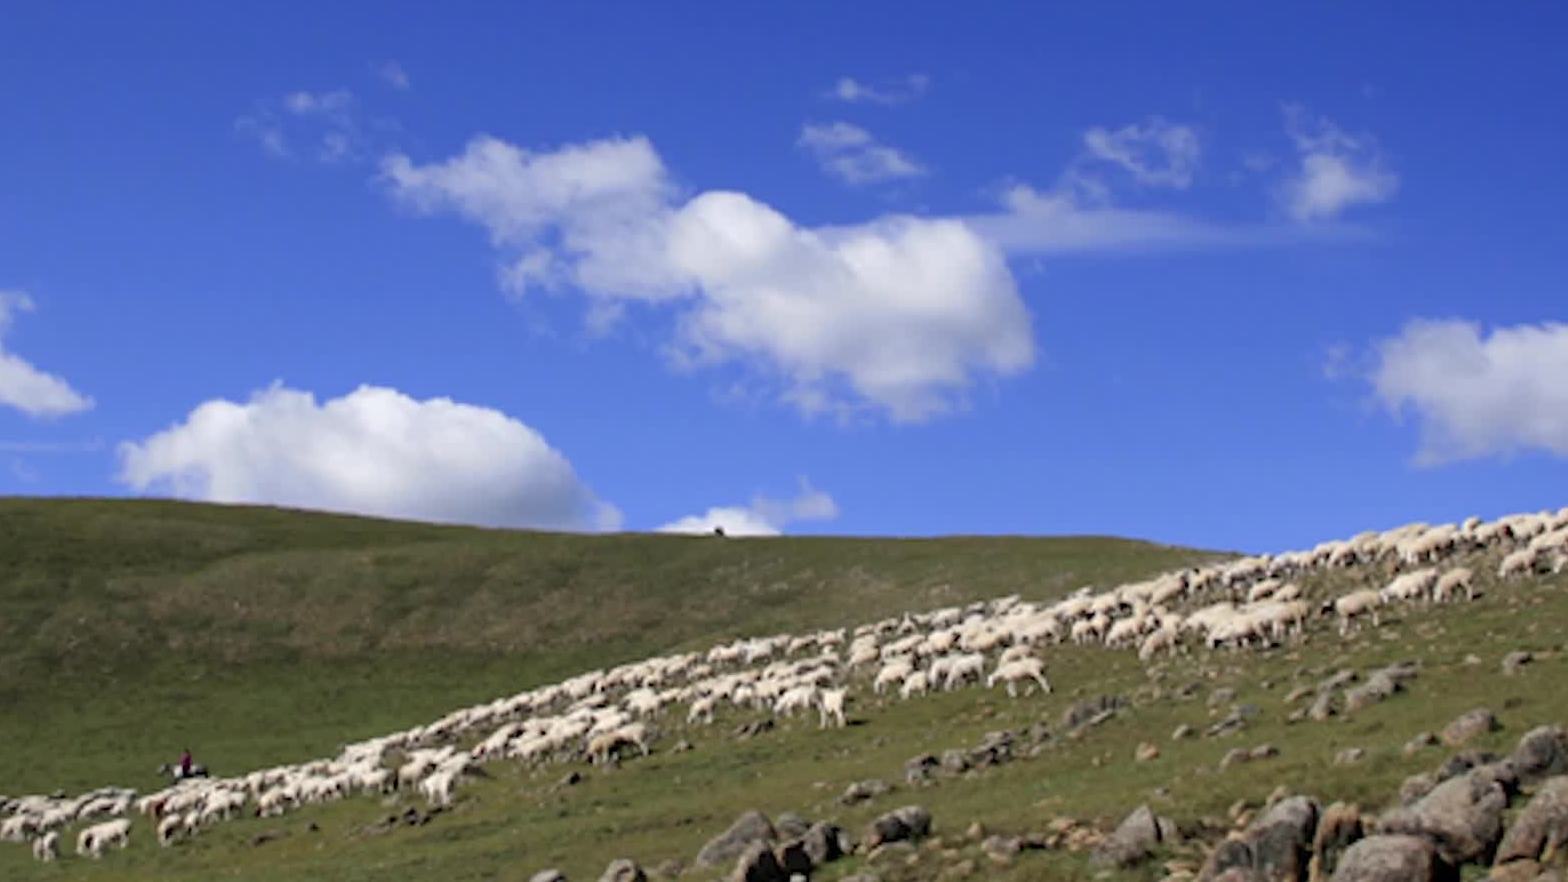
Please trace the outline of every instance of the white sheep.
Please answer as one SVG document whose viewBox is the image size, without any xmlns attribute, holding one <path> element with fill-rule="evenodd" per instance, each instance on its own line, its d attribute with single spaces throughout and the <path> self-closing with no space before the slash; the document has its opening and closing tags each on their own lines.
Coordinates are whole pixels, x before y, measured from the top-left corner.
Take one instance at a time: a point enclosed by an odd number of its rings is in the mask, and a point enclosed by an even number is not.
<svg viewBox="0 0 1568 882">
<path fill-rule="evenodd" d="M 907 699 L 916 694 L 925 695 L 929 690 L 930 683 L 927 672 L 923 670 L 912 670 L 904 679 L 900 691 L 901 698 Z"/>
<path fill-rule="evenodd" d="M 1498 578 L 1503 579 L 1518 575 L 1528 575 L 1533 572 L 1536 562 L 1538 552 L 1530 548 L 1523 548 L 1511 552 L 1505 556 L 1499 567 Z"/>
<path fill-rule="evenodd" d="M 101 857 L 105 849 L 112 845 L 122 848 L 127 846 L 131 822 L 127 819 L 117 819 L 87 827 L 78 834 L 76 849 L 78 854 L 96 859 Z"/>
<path fill-rule="evenodd" d="M 843 688 L 821 690 L 818 696 L 818 706 L 820 714 L 820 727 L 825 728 L 831 723 L 837 727 L 844 727 L 847 723 L 845 715 L 845 708 L 847 696 L 847 690 Z"/>
<path fill-rule="evenodd" d="M 1441 603 L 1453 599 L 1457 599 L 1458 592 L 1463 592 L 1467 601 L 1475 598 L 1472 571 L 1466 567 L 1459 567 L 1443 573 L 1436 583 L 1433 589 L 1433 601 Z"/>
<path fill-rule="evenodd" d="M 983 654 L 977 652 L 952 657 L 951 662 L 946 671 L 942 687 L 947 690 L 952 690 L 972 679 L 977 682 L 984 676 L 985 658 Z"/>
<path fill-rule="evenodd" d="M 1340 618 L 1340 634 L 1344 635 L 1349 633 L 1351 624 L 1361 616 L 1370 614 L 1374 628 L 1378 625 L 1378 607 L 1383 603 L 1383 595 L 1375 589 L 1365 589 L 1341 596 L 1334 601 L 1333 609 Z"/>
<path fill-rule="evenodd" d="M 170 814 L 159 821 L 156 830 L 156 837 L 160 846 L 167 847 L 173 844 L 178 835 L 182 832 L 184 825 L 184 817 L 177 814 Z"/>
<path fill-rule="evenodd" d="M 1052 691 L 1044 672 L 1044 662 L 1038 658 L 1032 657 L 1007 663 L 998 667 L 987 679 L 987 688 L 993 688 L 998 681 L 1006 684 L 1009 696 L 1016 696 L 1016 683 L 1032 681 L 1037 682 L 1043 692 L 1048 694 Z"/>
</svg>

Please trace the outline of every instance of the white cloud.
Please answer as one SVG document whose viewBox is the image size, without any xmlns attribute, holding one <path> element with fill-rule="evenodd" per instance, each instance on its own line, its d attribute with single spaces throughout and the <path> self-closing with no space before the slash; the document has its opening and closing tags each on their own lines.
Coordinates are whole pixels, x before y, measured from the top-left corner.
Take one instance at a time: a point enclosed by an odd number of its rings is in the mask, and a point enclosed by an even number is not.
<svg viewBox="0 0 1568 882">
<path fill-rule="evenodd" d="M 697 534 L 708 534 L 720 526 L 728 536 L 779 536 L 789 524 L 805 521 L 825 521 L 835 519 L 839 512 L 836 504 L 830 495 L 814 488 L 802 479 L 798 495 L 792 499 L 778 500 L 763 496 L 754 497 L 749 506 L 734 506 L 714 507 L 701 514 L 684 517 L 657 528 L 658 532 Z"/>
<path fill-rule="evenodd" d="M 136 489 L 214 502 L 270 504 L 442 522 L 558 529 L 613 529 L 619 526 L 619 512 L 598 500 L 580 480 L 568 460 L 533 429 L 500 411 L 439 398 L 418 401 L 394 389 L 367 386 L 319 404 L 313 394 L 276 384 L 241 403 L 216 398 L 199 405 L 182 422 L 142 440 L 119 445 L 120 481 Z"/>
<path fill-rule="evenodd" d="M 376 73 L 387 84 L 398 90 L 406 90 L 410 88 L 411 82 L 407 73 L 397 61 L 391 60 L 376 67 Z"/>
<path fill-rule="evenodd" d="M 879 143 L 864 129 L 845 122 L 836 122 L 829 124 L 809 124 L 804 126 L 796 144 L 812 154 L 825 172 L 854 186 L 926 175 L 926 169 L 901 151 Z"/>
<path fill-rule="evenodd" d="M 1001 211 L 971 216 L 964 221 L 981 236 L 1014 255 L 1048 255 L 1091 252 L 1118 252 L 1184 248 L 1207 248 L 1275 244 L 1301 238 L 1303 231 L 1256 226 L 1248 227 L 1218 225 L 1177 212 L 1123 208 L 1084 199 L 1072 186 L 1042 192 L 1026 184 L 1012 184 L 1001 193 Z M 1311 230 L 1316 236 L 1332 236 L 1347 232 L 1331 227 Z"/>
<path fill-rule="evenodd" d="M 1398 176 L 1387 170 L 1376 143 L 1369 135 L 1350 135 L 1326 118 L 1313 119 L 1300 106 L 1287 106 L 1286 127 L 1299 155 L 1300 165 L 1296 172 L 1284 181 L 1279 192 L 1280 202 L 1289 216 L 1300 223 L 1333 219 L 1352 205 L 1383 203 L 1393 196 L 1398 187 Z"/>
<path fill-rule="evenodd" d="M 93 400 L 74 389 L 62 378 L 40 370 L 24 359 L 0 347 L 0 405 L 12 407 L 32 417 L 55 417 L 86 411 L 94 406 Z M 0 339 L 8 331 L 17 312 L 31 312 L 35 305 L 24 292 L 0 290 Z"/>
<path fill-rule="evenodd" d="M 867 84 L 850 77 L 841 77 L 829 92 L 828 97 L 847 103 L 873 103 L 891 106 L 910 102 L 922 97 L 931 84 L 928 75 L 916 73 L 900 78 L 888 80 L 876 85 Z"/>
<path fill-rule="evenodd" d="M 1200 143 L 1195 130 L 1188 126 L 1169 123 L 1156 115 L 1141 123 L 1128 125 L 1114 131 L 1100 127 L 1090 128 L 1083 137 L 1086 158 L 1116 165 L 1131 173 L 1136 181 L 1142 186 L 1184 189 L 1190 186 L 1200 158 Z"/>
<path fill-rule="evenodd" d="M 267 155 L 281 159 L 287 159 L 302 155 L 327 164 L 362 158 L 367 147 L 367 126 L 354 93 L 340 89 L 320 92 L 302 91 L 291 92 L 275 102 L 260 102 L 251 113 L 238 118 L 234 125 L 235 131 L 255 141 Z M 372 123 L 370 128 L 385 125 L 385 120 Z"/>
<path fill-rule="evenodd" d="M 384 175 L 395 198 L 423 212 L 452 211 L 482 225 L 508 260 L 502 279 L 510 287 L 574 285 L 599 306 L 636 300 L 668 302 L 676 311 L 676 333 L 667 350 L 679 366 L 741 363 L 781 382 L 781 397 L 806 413 L 878 411 L 897 421 L 919 421 L 962 405 L 964 393 L 980 374 L 1010 375 L 1033 363 L 1033 340 L 1029 316 L 1000 252 L 959 221 L 890 216 L 850 227 L 806 228 L 742 193 L 712 191 L 681 202 L 652 146 L 643 138 L 610 139 L 537 154 L 485 136 L 446 162 L 420 166 L 400 154 L 383 160 Z"/>
<path fill-rule="evenodd" d="M 1410 322 L 1399 335 L 1376 344 L 1376 364 L 1370 378 L 1378 398 L 1394 414 L 1413 413 L 1420 423 L 1421 444 L 1416 461 L 1429 464 L 1535 449 L 1568 458 L 1568 330 L 1568 324 L 1550 323 L 1495 328 L 1484 336 L 1478 323 L 1455 320 Z"/>
</svg>

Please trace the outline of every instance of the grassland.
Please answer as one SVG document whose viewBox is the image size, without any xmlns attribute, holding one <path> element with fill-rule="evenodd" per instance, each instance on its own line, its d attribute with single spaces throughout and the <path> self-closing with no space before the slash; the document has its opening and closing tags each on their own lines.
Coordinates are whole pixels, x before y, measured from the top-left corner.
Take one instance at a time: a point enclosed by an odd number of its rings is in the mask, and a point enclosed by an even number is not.
<svg viewBox="0 0 1568 882">
<path fill-rule="evenodd" d="M 0 517 L 8 556 L 13 537 L 29 537 L 42 547 L 15 550 L 3 605 L 4 675 L 22 713 L 6 715 L 3 754 L 8 791 L 115 782 L 146 786 L 140 770 L 186 739 L 216 763 L 251 765 L 324 753 L 339 741 L 426 719 L 441 711 L 580 668 L 728 636 L 861 621 L 887 612 L 1009 592 L 1044 598 L 1087 582 L 1108 584 L 1193 558 L 1195 552 L 1103 539 L 729 542 L 641 537 L 554 537 L 433 528 L 264 511 L 137 503 L 16 503 Z M 1144 668 L 1131 653 L 1062 647 L 1049 656 L 1056 694 L 1020 699 L 974 688 L 907 702 L 863 701 L 852 708 L 853 727 L 825 733 L 803 719 L 746 741 L 730 734 L 745 715 L 690 729 L 671 718 L 656 753 L 612 770 L 587 769 L 580 785 L 556 786 L 567 766 L 530 771 L 502 762 L 427 826 L 374 829 L 409 800 L 358 798 L 273 819 L 231 821 L 176 849 L 157 849 L 145 834 L 101 863 L 34 864 L 21 846 L 0 846 L 0 879 L 210 880 L 527 879 L 536 869 L 556 865 L 574 879 L 594 879 L 612 857 L 632 856 L 648 867 L 691 855 L 746 808 L 832 818 L 852 828 L 874 814 L 911 801 L 928 805 L 947 844 L 973 820 L 1009 832 L 1039 831 L 1058 815 L 1109 824 L 1142 801 L 1190 826 L 1243 798 L 1257 802 L 1276 787 L 1382 806 L 1406 775 L 1433 767 L 1445 754 L 1433 749 L 1408 757 L 1399 746 L 1478 704 L 1493 708 L 1506 727 L 1477 744 L 1502 749 L 1540 721 L 1568 721 L 1568 691 L 1561 688 L 1568 595 L 1559 577 L 1496 586 L 1471 605 L 1400 609 L 1384 627 L 1345 638 L 1320 627 L 1305 642 L 1264 653 L 1197 654 Z M 1072 701 L 1102 693 L 1132 698 L 1128 710 L 1078 738 L 1057 738 L 1036 757 L 845 807 L 834 800 L 848 782 L 876 776 L 896 783 L 909 756 L 975 744 L 988 730 L 1057 723 Z M 1285 692 L 1345 666 L 1363 670 L 1395 661 L 1418 661 L 1422 671 L 1404 695 L 1333 721 L 1289 723 Z M 1230 707 L 1208 708 L 1205 698 L 1222 686 L 1261 711 L 1237 736 L 1170 741 L 1179 723 L 1203 727 Z M 1003 868 L 982 861 L 984 879 L 1089 878 L 1082 855 L 1042 851 Z M 1279 757 L 1219 771 L 1227 749 L 1273 743 Z M 885 878 L 935 878 L 938 857 L 927 851 L 915 866 L 879 867 Z M 1516 648 L 1541 655 L 1518 676 L 1503 677 L 1498 661 Z M 69 627 L 99 600 L 122 621 Z M 1351 745 L 1368 751 L 1357 765 L 1335 766 L 1333 756 Z M 1160 745 L 1160 758 L 1137 764 L 1132 752 L 1144 740 Z M 12 616 L 29 611 L 47 617 L 48 627 L 32 631 Z M 1314 582 L 1321 596 L 1365 575 Z M 229 630 L 231 640 L 190 633 L 201 623 Z M 829 868 L 828 882 L 858 868 L 854 859 Z M 439 610 L 453 609 L 466 628 L 442 623 Z M 694 743 L 689 753 L 667 749 L 679 737 Z"/>
</svg>

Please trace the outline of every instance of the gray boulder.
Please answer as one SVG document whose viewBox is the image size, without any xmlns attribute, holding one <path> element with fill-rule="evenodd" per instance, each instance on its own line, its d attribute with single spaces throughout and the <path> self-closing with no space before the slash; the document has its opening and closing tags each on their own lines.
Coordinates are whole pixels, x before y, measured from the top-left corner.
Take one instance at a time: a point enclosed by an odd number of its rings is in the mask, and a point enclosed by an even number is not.
<svg viewBox="0 0 1568 882">
<path fill-rule="evenodd" d="M 1174 822 L 1158 816 L 1146 805 L 1142 805 L 1127 816 L 1119 825 L 1112 835 L 1101 844 L 1092 857 L 1093 862 L 1119 867 L 1128 867 L 1147 859 L 1159 846 L 1172 844 L 1180 838 Z"/>
<path fill-rule="evenodd" d="M 1522 737 L 1511 757 L 1516 771 L 1521 781 L 1528 785 L 1549 777 L 1568 773 L 1568 732 L 1559 726 L 1541 726 L 1530 731 Z"/>
<path fill-rule="evenodd" d="M 1332 877 L 1333 882 L 1455 882 L 1459 877 L 1452 866 L 1443 862 L 1430 842 L 1423 837 L 1404 835 L 1376 835 L 1361 840 L 1347 849 Z"/>
<path fill-rule="evenodd" d="M 1548 851 L 1559 852 L 1568 841 L 1568 775 L 1547 779 L 1509 828 L 1497 851 L 1495 862 L 1499 864 L 1523 859 L 1536 860 Z"/>
<path fill-rule="evenodd" d="M 1277 802 L 1250 826 L 1248 836 L 1252 843 L 1253 867 L 1262 878 L 1279 882 L 1297 882 L 1306 878 L 1315 834 L 1321 809 L 1316 801 L 1307 796 L 1292 796 Z"/>
<path fill-rule="evenodd" d="M 707 842 L 696 856 L 698 866 L 713 867 L 723 866 L 732 862 L 753 843 L 774 844 L 779 838 L 778 833 L 766 815 L 759 811 L 753 810 L 743 814 L 725 831 Z"/>
<path fill-rule="evenodd" d="M 804 836 L 812 825 L 799 815 L 792 812 L 783 812 L 773 820 L 773 825 L 779 839 L 784 840 L 798 839 Z"/>
<path fill-rule="evenodd" d="M 1446 863 L 1455 866 L 1471 861 L 1488 859 L 1501 838 L 1503 813 L 1507 805 L 1507 795 L 1499 782 L 1478 770 L 1438 784 L 1432 791 L 1409 806 L 1391 810 L 1380 818 L 1379 828 L 1382 832 L 1423 836 L 1432 841 L 1440 858 Z"/>
<path fill-rule="evenodd" d="M 1478 708 L 1461 715 L 1443 729 L 1440 736 L 1444 744 L 1451 747 L 1456 747 L 1467 743 L 1482 735 L 1498 729 L 1499 725 L 1494 713 L 1485 708 Z"/>
<path fill-rule="evenodd" d="M 931 813 L 922 806 L 910 805 L 889 812 L 877 818 L 870 823 L 862 840 L 863 847 L 869 850 L 885 844 L 919 839 L 929 834 L 931 826 Z"/>
</svg>

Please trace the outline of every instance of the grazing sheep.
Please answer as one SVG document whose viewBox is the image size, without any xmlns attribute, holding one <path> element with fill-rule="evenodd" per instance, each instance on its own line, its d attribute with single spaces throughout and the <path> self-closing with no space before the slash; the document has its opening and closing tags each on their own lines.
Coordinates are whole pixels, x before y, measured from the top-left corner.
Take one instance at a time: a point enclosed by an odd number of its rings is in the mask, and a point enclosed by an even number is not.
<svg viewBox="0 0 1568 882">
<path fill-rule="evenodd" d="M 160 846 L 167 847 L 173 844 L 175 840 L 184 827 L 184 818 L 177 814 L 172 814 L 163 818 L 158 824 L 156 830 L 156 837 Z"/>
<path fill-rule="evenodd" d="M 923 670 L 914 670 L 906 676 L 900 689 L 900 698 L 907 699 L 916 694 L 924 695 L 928 693 L 930 684 L 927 672 Z"/>
<path fill-rule="evenodd" d="M 55 831 L 49 831 L 42 836 L 34 840 L 32 846 L 32 853 L 35 859 L 45 862 L 51 862 L 59 858 L 59 833 Z"/>
<path fill-rule="evenodd" d="M 993 688 L 998 681 L 1006 683 L 1008 693 L 1010 697 L 1016 697 L 1016 683 L 1032 681 L 1038 683 L 1043 693 L 1048 693 L 1052 691 L 1044 672 L 1044 662 L 1037 658 L 1032 657 L 1000 665 L 987 679 L 987 688 Z"/>
<path fill-rule="evenodd" d="M 105 822 L 85 828 L 78 835 L 76 849 L 78 854 L 96 859 L 101 857 L 105 849 L 112 845 L 122 848 L 128 846 L 128 838 L 131 822 L 125 818 Z"/>
<path fill-rule="evenodd" d="M 1498 578 L 1503 579 L 1518 575 L 1530 575 L 1534 569 L 1538 552 L 1530 548 L 1522 548 L 1514 551 L 1505 556 L 1499 567 Z"/>
<path fill-rule="evenodd" d="M 888 662 L 883 666 L 875 678 L 873 684 L 873 691 L 879 695 L 885 687 L 889 687 L 902 682 L 913 672 L 913 664 L 906 658 Z"/>
<path fill-rule="evenodd" d="M 1467 601 L 1475 598 L 1472 571 L 1466 567 L 1460 567 L 1445 572 L 1437 581 L 1433 589 L 1433 602 L 1443 603 L 1456 598 L 1462 590 Z"/>
<path fill-rule="evenodd" d="M 1349 633 L 1351 624 L 1363 615 L 1370 615 L 1374 628 L 1378 625 L 1378 608 L 1384 601 L 1383 595 L 1376 590 L 1366 589 L 1341 596 L 1333 602 L 1333 610 L 1340 618 L 1340 632 L 1342 636 Z"/>
<path fill-rule="evenodd" d="M 977 652 L 953 657 L 947 670 L 941 687 L 946 690 L 952 690 L 970 680 L 977 682 L 984 676 L 985 658 L 983 654 Z"/>
</svg>

